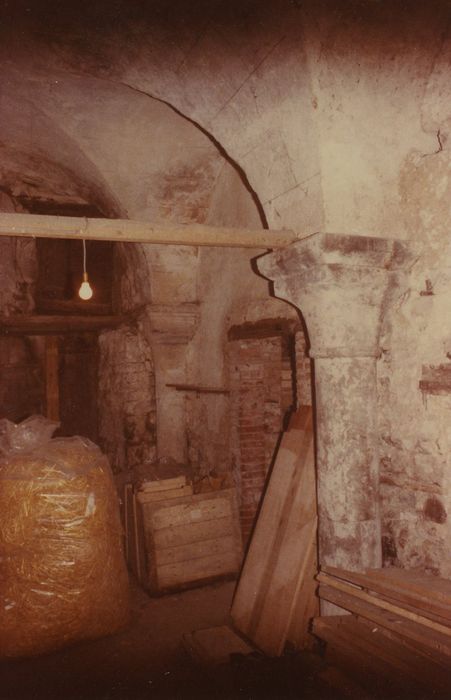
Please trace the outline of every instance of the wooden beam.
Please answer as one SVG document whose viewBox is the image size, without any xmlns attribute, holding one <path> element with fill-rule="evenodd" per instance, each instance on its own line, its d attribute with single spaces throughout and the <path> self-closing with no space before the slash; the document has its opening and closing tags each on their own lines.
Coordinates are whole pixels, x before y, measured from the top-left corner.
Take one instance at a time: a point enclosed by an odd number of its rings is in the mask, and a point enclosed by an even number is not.
<svg viewBox="0 0 451 700">
<path fill-rule="evenodd" d="M 179 225 L 160 224 L 124 219 L 111 219 L 0 213 L 0 235 L 69 239 L 77 239 L 194 246 L 229 247 L 264 249 L 271 249 L 284 247 L 306 236 L 296 234 L 291 230 L 281 231 L 265 229 L 254 230 L 239 228 L 216 227 L 194 223 Z"/>
<path fill-rule="evenodd" d="M 46 369 L 46 415 L 48 419 L 55 421 L 59 421 L 60 416 L 59 407 L 59 348 L 58 337 L 50 334 L 46 339 L 46 359 L 45 363 Z"/>
<path fill-rule="evenodd" d="M 82 332 L 95 332 L 103 329 L 114 328 L 128 321 L 127 317 L 119 316 L 43 316 L 37 316 L 24 315 L 22 316 L 9 316 L 11 317 L 0 316 L 0 335 L 52 335 L 65 333 Z"/>
</svg>

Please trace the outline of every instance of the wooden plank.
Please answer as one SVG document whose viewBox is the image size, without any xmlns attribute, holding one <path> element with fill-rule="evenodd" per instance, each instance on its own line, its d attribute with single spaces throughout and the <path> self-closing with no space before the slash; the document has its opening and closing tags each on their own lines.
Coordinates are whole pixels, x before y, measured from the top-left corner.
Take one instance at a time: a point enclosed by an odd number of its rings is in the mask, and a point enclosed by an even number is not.
<svg viewBox="0 0 451 700">
<path fill-rule="evenodd" d="M 186 484 L 177 488 L 176 488 L 159 491 L 151 492 L 144 491 L 137 494 L 137 498 L 140 503 L 143 504 L 162 501 L 169 501 L 177 498 L 189 496 L 193 494 L 193 490 L 192 485 Z"/>
<path fill-rule="evenodd" d="M 139 533 L 138 505 L 135 495 L 133 494 L 132 506 L 133 528 L 134 537 L 135 555 L 136 570 L 135 571 L 138 581 L 141 581 L 143 577 L 143 572 L 141 564 L 140 538 Z"/>
<path fill-rule="evenodd" d="M 37 314 L 54 315 L 54 316 L 63 315 L 76 315 L 80 314 L 94 316 L 112 316 L 112 308 L 111 304 L 98 302 L 91 299 L 88 304 L 80 299 L 50 299 L 39 297 L 36 300 L 36 306 Z"/>
<path fill-rule="evenodd" d="M 360 586 L 367 590 L 371 590 L 387 599 L 400 602 L 408 609 L 419 612 L 424 615 L 439 622 L 451 621 L 451 581 L 412 571 L 394 568 L 376 569 L 371 569 L 361 572 L 349 571 L 334 567 L 322 566 L 322 572 Z"/>
<path fill-rule="evenodd" d="M 148 562 L 148 556 L 146 546 L 146 541 L 144 529 L 142 506 L 139 503 L 136 498 L 136 492 L 134 495 L 134 502 L 136 506 L 137 550 L 139 559 L 140 581 L 143 584 L 147 578 L 147 572 L 149 567 Z"/>
<path fill-rule="evenodd" d="M 192 523 L 211 520 L 228 516 L 232 516 L 233 510 L 233 505 L 230 497 L 225 491 L 202 494 L 186 498 L 174 499 L 174 503 L 170 505 L 167 503 L 161 502 L 153 504 L 143 504 L 146 521 L 150 516 L 152 530 L 156 530 L 176 525 L 188 525 Z"/>
<path fill-rule="evenodd" d="M 412 621 L 398 616 L 393 613 L 369 603 L 353 595 L 329 586 L 321 584 L 319 588 L 319 597 L 340 607 L 372 621 L 381 626 L 401 636 L 405 637 L 437 651 L 451 658 L 451 646 L 450 637 Z"/>
<path fill-rule="evenodd" d="M 202 522 L 186 524 L 164 528 L 157 530 L 153 533 L 148 533 L 153 540 L 153 545 L 156 550 L 175 546 L 192 544 L 209 538 L 214 538 L 234 534 L 236 539 L 236 527 L 234 519 L 230 516 Z"/>
<path fill-rule="evenodd" d="M 178 391 L 185 392 L 190 392 L 210 394 L 222 394 L 226 395 L 230 394 L 230 390 L 224 388 L 206 387 L 197 385 L 177 384 L 172 383 L 168 383 L 165 387 L 172 388 Z"/>
<path fill-rule="evenodd" d="M 209 667 L 228 663 L 232 654 L 246 655 L 252 653 L 255 649 L 239 637 L 230 627 L 224 626 L 195 631 L 183 635 L 182 641 L 185 648 L 194 660 Z"/>
<path fill-rule="evenodd" d="M 143 482 L 140 488 L 140 492 L 152 492 L 161 491 L 178 488 L 187 484 L 186 476 L 183 475 L 179 476 L 166 479 L 147 481 Z"/>
<path fill-rule="evenodd" d="M 157 567 L 157 574 L 158 590 L 169 588 L 221 576 L 236 574 L 239 569 L 240 564 L 240 560 L 235 549 L 230 551 L 198 558 L 189 561 L 177 562 Z"/>
<path fill-rule="evenodd" d="M 404 637 L 382 626 L 378 626 L 377 628 L 384 637 L 393 641 L 397 644 L 401 645 L 411 652 L 425 658 L 427 661 L 431 661 L 438 666 L 449 671 L 450 665 L 450 659 L 445 655 L 440 653 L 436 648 L 432 649 L 424 644 L 415 641 Z M 358 617 L 359 623 L 368 627 L 371 632 L 373 632 L 375 627 L 373 622 L 362 617 Z"/>
<path fill-rule="evenodd" d="M 226 575 L 236 574 L 241 564 L 242 546 L 235 489 L 227 489 L 206 494 L 199 494 L 177 499 L 144 503 L 142 507 L 148 554 L 146 583 L 152 591 L 159 592 Z"/>
<path fill-rule="evenodd" d="M 126 484 L 124 487 L 124 498 L 125 506 L 124 510 L 126 519 L 125 525 L 127 534 L 127 562 L 130 570 L 137 576 L 139 567 L 137 559 L 137 546 L 136 539 L 135 516 L 135 510 L 133 488 L 133 484 Z"/>
<path fill-rule="evenodd" d="M 129 563 L 130 553 L 130 516 L 129 512 L 130 504 L 130 494 L 133 489 L 133 484 L 125 484 L 123 494 L 123 515 L 124 521 L 125 543 L 125 557 L 127 564 Z"/>
<path fill-rule="evenodd" d="M 276 655 L 282 653 L 297 604 L 297 597 L 307 574 L 308 564 L 316 533 L 316 504 L 312 415 L 311 407 L 302 407 L 293 422 L 297 426 L 284 434 L 271 475 L 233 602 L 231 613 L 235 626 L 267 654 Z"/>
<path fill-rule="evenodd" d="M 371 577 L 371 581 L 381 580 L 385 586 L 389 585 L 396 586 L 407 594 L 414 596 L 419 601 L 426 601 L 428 605 L 431 600 L 441 605 L 451 605 L 451 580 L 433 576 L 417 570 L 410 570 L 394 568 L 376 569 L 370 569 L 366 571 L 367 575 Z"/>
<path fill-rule="evenodd" d="M 147 563 L 142 520 L 141 510 L 135 496 L 132 484 L 125 484 L 124 489 L 124 519 L 126 542 L 126 559 L 129 569 L 141 583 L 145 580 Z"/>
<path fill-rule="evenodd" d="M 367 569 L 361 572 L 351 571 L 329 566 L 324 566 L 320 569 L 325 573 L 378 592 L 390 592 L 392 597 L 399 595 L 400 599 L 407 599 L 413 605 L 415 600 L 420 608 L 424 604 L 425 608 L 432 602 L 439 606 L 443 605 L 443 610 L 447 610 L 447 606 L 451 606 L 451 580 L 430 575 L 416 569 L 401 569 L 394 567 L 388 567 L 384 569 Z"/>
<path fill-rule="evenodd" d="M 229 341 L 248 339 L 259 339 L 278 336 L 292 336 L 296 331 L 301 329 L 300 320 L 276 319 L 266 319 L 255 322 L 247 322 L 240 325 L 232 326 L 229 330 L 227 336 Z"/>
<path fill-rule="evenodd" d="M 50 420 L 59 421 L 60 417 L 59 402 L 59 342 L 58 337 L 53 335 L 46 338 L 45 374 L 46 380 L 46 415 Z"/>
<path fill-rule="evenodd" d="M 424 684 L 428 687 L 449 688 L 451 684 L 451 675 L 431 657 L 427 658 L 416 650 L 406 646 L 400 638 L 389 637 L 384 629 L 362 620 L 352 615 L 325 617 L 315 619 L 313 625 L 313 633 L 324 641 L 341 646 L 349 651 L 352 655 L 356 649 L 383 662 L 383 668 L 387 675 L 402 673 L 406 677 Z"/>
<path fill-rule="evenodd" d="M 64 333 L 83 332 L 96 332 L 102 329 L 115 328 L 122 324 L 130 322 L 128 318 L 121 316 L 84 316 L 78 315 L 74 316 L 60 315 L 62 316 L 28 315 L 0 317 L 0 335 L 51 335 Z"/>
<path fill-rule="evenodd" d="M 125 219 L 111 219 L 76 217 L 50 216 L 41 215 L 0 213 L 0 235 L 13 236 L 25 236 L 64 239 L 77 239 L 177 245 L 271 249 L 284 247 L 306 236 L 297 234 L 290 230 L 247 229 L 237 228 L 216 227 L 193 223 L 180 225 L 155 223 Z"/>
<path fill-rule="evenodd" d="M 265 578 L 268 556 L 273 546 L 276 535 L 277 524 L 282 517 L 291 479 L 296 469 L 298 458 L 296 451 L 296 446 L 304 440 L 304 430 L 289 430 L 283 434 L 259 515 L 234 598 L 231 612 L 235 625 L 245 634 L 249 636 L 257 594 Z M 304 424 L 308 421 L 305 411 L 303 414 Z"/>
<path fill-rule="evenodd" d="M 451 638 L 451 627 L 437 622 L 417 613 L 400 606 L 391 603 L 382 598 L 370 594 L 358 588 L 345 583 L 325 573 L 320 573 L 317 577 L 318 581 L 338 590 L 342 591 L 372 605 L 379 607 L 402 618 L 405 618 Z"/>
<path fill-rule="evenodd" d="M 259 648 L 268 654 L 277 656 L 283 653 L 295 608 L 299 590 L 307 573 L 308 563 L 311 549 L 316 539 L 317 527 L 317 519 L 313 518 L 303 526 L 290 528 L 290 532 L 286 533 L 273 569 L 270 589 L 265 597 L 261 611 L 261 616 L 256 626 L 254 634 L 251 638 Z M 299 551 L 303 553 L 303 557 L 299 558 Z"/>
<path fill-rule="evenodd" d="M 156 566 L 159 567 L 169 564 L 181 562 L 187 562 L 188 568 L 192 559 L 196 559 L 235 550 L 235 539 L 232 535 L 207 539 L 189 544 L 178 545 L 161 549 L 156 547 L 155 554 Z"/>
<path fill-rule="evenodd" d="M 291 642 L 296 649 L 302 649 L 314 647 L 314 639 L 310 630 L 312 620 L 319 615 L 319 599 L 316 594 L 316 590 L 318 586 L 317 582 L 315 578 L 318 572 L 317 551 L 317 540 L 316 537 L 312 543 L 311 550 L 306 563 L 306 572 L 304 577 L 301 581 L 294 605 L 291 622 L 287 635 L 287 641 Z"/>
<path fill-rule="evenodd" d="M 417 683 L 409 674 L 403 665 L 393 668 L 384 659 L 377 655 L 377 650 L 374 645 L 369 645 L 356 634 L 353 636 L 341 630 L 341 625 L 337 627 L 327 616 L 318 620 L 327 620 L 317 625 L 317 621 L 314 622 L 314 631 L 322 640 L 327 642 L 326 659 L 344 669 L 353 678 L 364 683 L 366 687 L 373 690 L 377 688 L 379 697 L 395 697 L 402 691 L 401 697 L 411 697 Z M 341 620 L 341 615 L 336 617 Z M 389 689 L 390 694 L 386 694 Z"/>
</svg>

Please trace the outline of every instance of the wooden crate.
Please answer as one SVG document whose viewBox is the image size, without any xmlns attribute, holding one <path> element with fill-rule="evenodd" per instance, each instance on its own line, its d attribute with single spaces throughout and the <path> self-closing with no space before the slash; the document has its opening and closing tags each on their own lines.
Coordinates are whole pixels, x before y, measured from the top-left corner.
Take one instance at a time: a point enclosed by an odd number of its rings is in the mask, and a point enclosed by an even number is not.
<svg viewBox="0 0 451 700">
<path fill-rule="evenodd" d="M 218 491 L 165 500 L 150 501 L 137 497 L 139 515 L 142 525 L 145 554 L 140 579 L 143 585 L 153 592 L 158 593 L 208 581 L 218 578 L 236 574 L 240 568 L 242 555 L 242 545 L 235 488 Z"/>
</svg>

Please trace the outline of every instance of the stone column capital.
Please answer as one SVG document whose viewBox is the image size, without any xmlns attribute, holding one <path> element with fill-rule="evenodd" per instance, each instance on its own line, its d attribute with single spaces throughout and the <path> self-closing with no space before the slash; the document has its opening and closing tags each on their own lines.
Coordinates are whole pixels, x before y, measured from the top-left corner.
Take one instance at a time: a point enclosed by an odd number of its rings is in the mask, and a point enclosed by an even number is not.
<svg viewBox="0 0 451 700">
<path fill-rule="evenodd" d="M 311 345 L 310 357 L 377 357 L 379 353 L 379 340 L 380 322 L 391 289 L 400 287 L 403 272 L 410 270 L 419 255 L 419 244 L 392 239 L 325 233 L 316 233 L 284 248 L 265 255 L 257 260 L 257 266 L 262 275 L 273 281 L 275 296 L 290 302 L 300 309 L 305 319 Z"/>
</svg>

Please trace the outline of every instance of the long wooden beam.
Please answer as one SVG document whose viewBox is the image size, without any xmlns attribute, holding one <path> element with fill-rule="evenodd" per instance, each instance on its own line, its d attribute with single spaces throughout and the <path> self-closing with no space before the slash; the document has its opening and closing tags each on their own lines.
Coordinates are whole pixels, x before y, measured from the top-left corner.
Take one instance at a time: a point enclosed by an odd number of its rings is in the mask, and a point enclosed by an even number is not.
<svg viewBox="0 0 451 700">
<path fill-rule="evenodd" d="M 124 219 L 111 219 L 23 214 L 0 213 L 0 235 L 69 239 L 77 239 L 177 245 L 271 249 L 284 247 L 305 236 L 298 235 L 292 230 L 277 230 L 263 229 L 253 230 L 238 228 L 216 227 L 194 223 L 181 225 L 160 224 Z"/>
<path fill-rule="evenodd" d="M 74 316 L 62 315 L 58 316 L 32 315 L 18 315 L 8 317 L 0 316 L 0 335 L 52 335 L 77 332 L 95 332 L 103 329 L 114 328 L 130 320 L 123 316 Z"/>
</svg>

